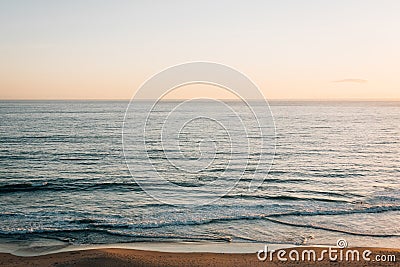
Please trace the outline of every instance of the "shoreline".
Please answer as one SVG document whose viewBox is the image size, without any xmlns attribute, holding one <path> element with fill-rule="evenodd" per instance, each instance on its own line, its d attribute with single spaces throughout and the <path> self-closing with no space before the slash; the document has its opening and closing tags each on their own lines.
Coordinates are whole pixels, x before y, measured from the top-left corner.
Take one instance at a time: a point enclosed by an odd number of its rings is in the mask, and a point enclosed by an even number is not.
<svg viewBox="0 0 400 267">
<path fill-rule="evenodd" d="M 294 264 L 297 266 L 331 266 L 331 262 L 336 266 L 398 266 L 400 259 L 400 249 L 356 247 L 354 248 L 340 249 L 336 247 L 330 247 L 349 255 L 348 251 L 358 250 L 361 256 L 363 251 L 368 250 L 372 252 L 369 256 L 370 261 L 366 261 L 360 256 L 361 260 L 338 260 L 332 260 L 325 256 L 322 260 L 293 261 L 289 259 L 286 261 L 278 260 L 276 255 L 270 260 L 260 261 L 257 256 L 257 252 L 249 253 L 225 253 L 195 252 L 165 252 L 120 248 L 93 248 L 81 250 L 58 252 L 45 255 L 24 257 L 12 255 L 8 253 L 0 253 L 0 266 L 10 267 L 25 266 L 57 266 L 61 267 L 76 266 L 153 266 L 267 266 L 288 266 L 288 264 Z M 300 256 L 306 251 L 312 250 L 315 251 L 317 256 L 322 255 L 321 252 L 329 247 L 311 247 L 297 247 L 282 249 L 288 255 L 297 255 L 292 251 L 297 251 Z M 395 261 L 375 261 L 377 255 L 383 257 L 395 256 Z"/>
<path fill-rule="evenodd" d="M 162 242 L 142 242 L 122 243 L 100 244 L 71 245 L 66 243 L 50 244 L 42 241 L 29 243 L 24 246 L 14 243 L 0 243 L 0 253 L 4 253 L 20 257 L 32 257 L 48 255 L 60 253 L 90 250 L 115 249 L 120 249 L 167 253 L 214 253 L 245 254 L 254 253 L 265 247 L 265 243 L 237 242 L 220 242 L 198 241 L 194 242 L 188 241 L 180 241 L 172 242 L 168 241 Z M 268 247 L 275 250 L 280 249 L 293 248 L 297 245 L 289 244 L 268 244 Z"/>
<path fill-rule="evenodd" d="M 91 250 L 114 249 L 134 250 L 167 253 L 213 253 L 218 254 L 222 253 L 233 254 L 251 254 L 268 247 L 269 250 L 293 249 L 310 248 L 340 248 L 335 245 L 325 244 L 305 244 L 275 243 L 249 242 L 226 242 L 204 241 L 143 241 L 137 242 L 93 244 L 73 244 L 50 239 L 35 239 L 37 240 L 15 242 L 15 240 L 8 240 L 8 242 L 3 242 L 6 240 L 0 240 L 0 253 L 8 254 L 20 257 L 34 257 L 67 252 L 71 252 Z M 369 246 L 356 244 L 350 247 L 356 248 L 359 247 L 369 249 L 400 250 L 400 248 L 391 246 Z"/>
</svg>

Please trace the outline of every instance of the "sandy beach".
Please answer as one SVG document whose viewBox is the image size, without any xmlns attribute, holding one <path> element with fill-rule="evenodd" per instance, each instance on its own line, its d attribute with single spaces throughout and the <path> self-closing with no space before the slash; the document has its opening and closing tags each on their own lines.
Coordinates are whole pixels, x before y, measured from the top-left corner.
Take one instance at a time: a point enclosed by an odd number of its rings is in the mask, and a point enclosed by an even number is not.
<svg viewBox="0 0 400 267">
<path fill-rule="evenodd" d="M 281 252 L 282 258 L 287 258 L 286 262 L 279 260 L 275 254 L 271 262 L 269 259 L 262 261 L 258 260 L 257 253 L 238 254 L 222 253 L 178 253 L 147 251 L 128 249 L 96 249 L 64 252 L 33 257 L 20 257 L 5 253 L 0 253 L 0 266 L 10 267 L 15 266 L 39 266 L 43 267 L 52 266 L 64 267 L 71 266 L 172 266 L 399 266 L 400 253 L 400 249 L 368 248 L 353 248 L 343 249 L 343 260 L 330 260 L 326 253 L 323 260 L 318 260 L 323 250 L 328 248 L 320 247 L 299 247 L 295 249 L 284 249 L 285 252 Z M 302 252 L 306 251 L 312 250 L 316 252 L 317 257 L 317 261 L 307 260 L 308 254 Z M 360 260 L 351 260 L 352 254 L 349 250 L 353 251 L 355 250 L 359 251 Z M 297 251 L 300 256 L 300 261 L 291 261 L 288 255 L 295 257 L 296 253 L 292 251 Z M 363 259 L 362 255 L 365 250 L 369 250 L 372 252 L 368 256 L 369 261 Z M 301 255 L 305 255 L 306 260 L 301 262 Z M 348 261 L 345 255 L 349 255 Z"/>
</svg>

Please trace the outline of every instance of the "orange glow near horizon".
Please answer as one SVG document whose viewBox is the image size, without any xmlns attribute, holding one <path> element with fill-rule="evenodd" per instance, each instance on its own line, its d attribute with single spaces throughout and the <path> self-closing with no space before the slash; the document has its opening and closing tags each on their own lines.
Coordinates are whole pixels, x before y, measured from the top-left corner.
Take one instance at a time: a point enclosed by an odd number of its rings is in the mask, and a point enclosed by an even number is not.
<svg viewBox="0 0 400 267">
<path fill-rule="evenodd" d="M 44 1 L 39 3 L 20 3 L 11 1 L 0 3 L 0 99 L 130 99 L 145 80 L 166 68 L 178 64 L 194 61 L 212 61 L 230 66 L 250 77 L 268 99 L 367 99 L 400 100 L 400 36 L 400 17 L 396 12 L 400 7 L 400 1 L 387 1 L 384 5 L 376 1 L 354 1 L 323 3 L 298 3 L 283 1 L 272 3 L 259 2 L 254 4 L 207 1 L 203 3 L 147 3 L 125 2 L 120 4 L 83 2 L 72 8 L 72 3 L 64 2 Z M 195 90 L 179 90 L 169 97 L 190 99 L 196 96 Z M 207 98 L 232 98 L 220 91 L 208 88 L 204 92 Z M 226 10 L 222 15 L 220 9 Z"/>
</svg>

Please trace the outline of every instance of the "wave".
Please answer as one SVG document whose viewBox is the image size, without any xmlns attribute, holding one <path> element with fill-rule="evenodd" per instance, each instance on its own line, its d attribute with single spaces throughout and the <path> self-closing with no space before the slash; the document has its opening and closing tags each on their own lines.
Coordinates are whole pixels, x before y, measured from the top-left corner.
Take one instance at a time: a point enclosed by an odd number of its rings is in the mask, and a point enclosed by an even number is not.
<svg viewBox="0 0 400 267">
<path fill-rule="evenodd" d="M 0 193 L 10 193 L 23 192 L 46 191 L 80 191 L 103 190 L 109 190 L 118 188 L 119 190 L 136 191 L 143 191 L 136 183 L 113 182 L 93 183 L 75 183 L 77 182 L 67 184 L 63 183 L 41 182 L 30 182 L 26 183 L 19 183 L 0 185 Z"/>
<path fill-rule="evenodd" d="M 227 170 L 227 168 L 213 168 L 209 169 L 205 169 L 205 172 L 223 172 Z"/>
<path fill-rule="evenodd" d="M 271 214 L 267 216 L 269 217 L 273 217 L 296 216 L 319 216 L 328 215 L 326 216 L 333 215 L 348 215 L 362 213 L 380 213 L 396 211 L 400 211 L 400 206 L 396 205 L 378 205 L 376 206 L 366 207 L 358 209 L 340 210 L 336 210 L 314 211 L 309 211 L 311 212 L 304 211 L 300 211 L 284 213 Z"/>
<path fill-rule="evenodd" d="M 400 237 L 400 234 L 377 234 L 361 232 L 354 232 L 343 229 L 337 229 L 323 226 L 308 224 L 294 223 L 291 217 L 289 222 L 287 217 L 312 216 L 326 216 L 345 215 L 361 213 L 379 213 L 395 211 L 400 211 L 400 206 L 396 205 L 389 205 L 387 206 L 378 206 L 348 210 L 332 210 L 308 212 L 294 212 L 271 214 L 259 214 L 236 216 L 231 216 L 212 218 L 204 218 L 191 220 L 148 223 L 149 224 L 137 223 L 131 223 L 111 222 L 103 220 L 90 218 L 75 219 L 70 221 L 71 229 L 31 230 L 0 231 L 0 235 L 50 235 L 65 234 L 65 238 L 69 238 L 71 233 L 77 234 L 81 233 L 86 236 L 90 233 L 97 233 L 115 235 L 122 237 L 139 238 L 137 239 L 152 238 L 156 239 L 165 238 L 184 238 L 181 236 L 174 236 L 167 234 L 160 234 L 156 233 L 153 235 L 139 233 L 145 230 L 160 229 L 167 227 L 188 227 L 237 221 L 266 220 L 275 223 L 295 227 L 308 228 L 341 233 L 358 236 L 379 237 Z M 184 240 L 193 240 L 197 238 L 204 241 L 207 237 L 186 236 Z M 229 238 L 220 236 L 214 240 L 229 241 Z M 4 214 L 7 216 L 12 216 L 12 214 Z"/>
<path fill-rule="evenodd" d="M 287 190 L 288 192 L 295 193 L 308 193 L 327 196 L 342 197 L 346 198 L 353 197 L 365 197 L 365 195 L 358 194 L 347 192 L 343 193 L 327 191 L 323 191 L 305 190 Z"/>
<path fill-rule="evenodd" d="M 232 236 L 210 235 L 184 235 L 153 233 L 146 233 L 146 234 L 122 231 L 106 229 L 83 228 L 77 229 L 72 228 L 70 229 L 53 229 L 49 230 L 45 229 L 31 230 L 21 230 L 9 232 L 0 231 L 0 237 L 9 237 L 24 238 L 36 236 L 37 237 L 50 238 L 70 243 L 87 243 L 87 236 L 91 234 L 99 234 L 105 236 L 113 236 L 125 238 L 125 242 L 140 241 L 168 240 L 185 241 L 202 241 L 225 242 L 232 242 Z M 109 241 L 100 242 L 101 238 L 96 241 L 92 241 L 89 243 L 94 244 L 109 243 Z M 118 241 L 122 242 L 119 238 Z"/>
<path fill-rule="evenodd" d="M 276 218 L 282 218 L 290 216 L 303 216 L 340 215 L 347 215 L 361 213 L 379 213 L 395 211 L 400 211 L 400 206 L 375 206 L 361 209 L 345 210 L 329 210 L 325 211 L 303 212 L 293 212 L 273 214 L 260 214 L 237 216 L 231 216 L 216 218 L 194 220 L 190 220 L 177 222 L 168 222 L 149 224 L 145 225 L 141 224 L 137 225 L 130 225 L 130 227 L 135 228 L 147 229 L 152 228 L 159 228 L 171 226 L 187 226 L 204 225 L 216 223 L 235 221 L 262 220 L 273 220 L 277 223 L 279 222 Z"/>
<path fill-rule="evenodd" d="M 301 182 L 309 182 L 310 180 L 311 179 L 294 178 L 266 178 L 264 181 L 264 183 L 269 183 L 267 182 L 276 183 L 284 183 Z M 244 178 L 246 179 L 241 179 L 241 181 L 252 180 L 253 180 L 253 178 L 249 179 Z"/>
<path fill-rule="evenodd" d="M 235 198 L 244 199 L 264 199 L 277 200 L 298 201 L 313 201 L 328 202 L 349 203 L 349 201 L 348 200 L 334 199 L 328 198 L 308 197 L 301 197 L 286 195 L 271 196 L 255 195 L 245 195 L 242 194 L 238 195 L 226 195 L 221 198 L 230 198 L 237 199 Z"/>
<path fill-rule="evenodd" d="M 356 236 L 377 237 L 400 237 L 400 234 L 377 234 L 369 233 L 353 232 L 345 230 L 338 229 L 320 226 L 316 225 L 308 224 L 303 224 L 295 223 L 279 220 L 269 218 L 265 218 L 269 221 L 289 226 L 300 227 L 305 228 L 309 228 L 334 232 L 347 234 Z"/>
</svg>

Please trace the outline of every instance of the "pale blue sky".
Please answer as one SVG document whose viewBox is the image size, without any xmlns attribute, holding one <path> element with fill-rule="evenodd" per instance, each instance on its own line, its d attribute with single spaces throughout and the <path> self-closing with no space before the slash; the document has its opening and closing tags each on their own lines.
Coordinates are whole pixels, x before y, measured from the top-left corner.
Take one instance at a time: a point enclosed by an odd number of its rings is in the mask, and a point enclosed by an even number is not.
<svg viewBox="0 0 400 267">
<path fill-rule="evenodd" d="M 229 65 L 245 73 L 257 83 L 268 98 L 316 98 L 320 99 L 353 98 L 400 98 L 400 1 L 191 1 L 0 1 L 0 99 L 73 99 L 77 98 L 94 99 L 128 99 L 145 79 L 166 67 L 188 61 L 212 61 Z M 337 83 L 332 81 L 354 79 Z M 354 80 L 361 79 L 367 81 L 361 83 Z"/>
</svg>

